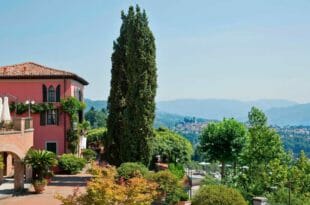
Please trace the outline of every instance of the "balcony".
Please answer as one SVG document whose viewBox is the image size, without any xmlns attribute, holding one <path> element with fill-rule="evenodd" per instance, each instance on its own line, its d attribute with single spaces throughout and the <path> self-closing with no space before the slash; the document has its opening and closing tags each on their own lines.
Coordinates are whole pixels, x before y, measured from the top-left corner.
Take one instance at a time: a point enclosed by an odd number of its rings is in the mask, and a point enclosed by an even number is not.
<svg viewBox="0 0 310 205">
<path fill-rule="evenodd" d="M 23 134 L 26 132 L 33 132 L 33 122 L 32 118 L 18 117 L 19 118 L 14 118 L 11 123 L 7 124 L 0 123 L 0 135 L 15 134 Z"/>
</svg>

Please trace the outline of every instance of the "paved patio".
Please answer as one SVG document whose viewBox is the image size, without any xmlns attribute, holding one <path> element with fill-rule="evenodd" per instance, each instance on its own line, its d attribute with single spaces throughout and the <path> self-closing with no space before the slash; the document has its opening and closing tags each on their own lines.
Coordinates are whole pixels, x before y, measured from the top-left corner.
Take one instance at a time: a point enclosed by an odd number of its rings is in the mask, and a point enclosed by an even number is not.
<svg viewBox="0 0 310 205">
<path fill-rule="evenodd" d="M 74 176 L 68 175 L 56 175 L 53 179 L 51 183 L 47 186 L 43 194 L 35 194 L 32 186 L 26 193 L 3 199 L 0 199 L 0 205 L 14 205 L 18 204 L 27 205 L 60 205 L 61 203 L 60 201 L 54 198 L 55 194 L 58 193 L 62 195 L 67 195 L 72 194 L 73 188 L 79 187 L 80 191 L 85 191 L 85 187 L 87 182 L 91 177 L 90 175 L 84 174 L 75 175 Z"/>
</svg>

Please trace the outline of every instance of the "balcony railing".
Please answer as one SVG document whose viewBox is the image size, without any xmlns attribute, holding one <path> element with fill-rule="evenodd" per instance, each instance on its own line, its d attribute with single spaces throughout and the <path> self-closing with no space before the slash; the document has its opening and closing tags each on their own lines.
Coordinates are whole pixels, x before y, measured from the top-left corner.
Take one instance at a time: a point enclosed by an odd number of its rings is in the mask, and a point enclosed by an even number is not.
<svg viewBox="0 0 310 205">
<path fill-rule="evenodd" d="M 32 118 L 19 117 L 17 118 L 13 118 L 12 122 L 6 124 L 2 123 L 4 122 L 0 123 L 0 136 L 1 134 L 14 133 L 22 133 L 30 131 L 33 131 L 33 122 Z"/>
</svg>

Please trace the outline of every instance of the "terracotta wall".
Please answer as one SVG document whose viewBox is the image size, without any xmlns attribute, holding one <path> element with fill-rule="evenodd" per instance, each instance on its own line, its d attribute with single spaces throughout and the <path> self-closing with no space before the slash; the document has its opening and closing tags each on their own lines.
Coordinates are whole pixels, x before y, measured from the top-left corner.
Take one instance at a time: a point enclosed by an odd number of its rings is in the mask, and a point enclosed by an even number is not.
<svg viewBox="0 0 310 205">
<path fill-rule="evenodd" d="M 63 79 L 56 80 L 58 79 L 30 80 L 4 80 L 0 79 L 0 94 L 4 94 L 8 93 L 17 97 L 19 102 L 24 102 L 27 100 L 33 100 L 37 103 L 43 103 L 42 89 L 42 85 L 45 84 L 47 88 L 52 84 L 55 88 L 59 85 L 61 86 L 61 99 L 72 95 L 74 86 L 80 86 L 83 90 L 83 86 L 80 83 L 70 79 L 65 80 Z M 34 133 L 34 147 L 37 148 L 44 149 L 46 142 L 56 142 L 58 154 L 61 154 L 65 152 L 65 137 L 66 129 L 70 128 L 69 117 L 64 113 L 60 113 L 59 121 L 59 125 L 50 125 L 40 126 L 40 114 L 30 114 L 33 119 Z M 24 116 L 28 116 L 28 112 L 22 115 Z M 55 103 L 54 102 L 55 106 L 59 106 L 59 103 Z M 14 114 L 11 115 L 14 116 Z"/>
</svg>

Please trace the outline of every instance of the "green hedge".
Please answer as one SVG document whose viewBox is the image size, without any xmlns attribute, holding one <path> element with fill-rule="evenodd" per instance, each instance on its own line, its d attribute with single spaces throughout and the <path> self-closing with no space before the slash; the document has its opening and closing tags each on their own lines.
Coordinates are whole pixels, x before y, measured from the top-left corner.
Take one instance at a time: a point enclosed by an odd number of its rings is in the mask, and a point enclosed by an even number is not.
<svg viewBox="0 0 310 205">
<path fill-rule="evenodd" d="M 65 171 L 66 173 L 71 174 L 75 174 L 81 171 L 84 167 L 86 163 L 86 160 L 82 158 L 80 158 L 72 154 L 64 154 L 60 157 L 59 162 L 59 167 Z"/>
<path fill-rule="evenodd" d="M 229 188 L 223 185 L 209 185 L 207 186 L 202 186 L 199 190 L 194 196 L 192 201 L 192 205 L 247 205 L 247 203 L 241 194 L 236 190 L 232 188 Z"/>
</svg>

